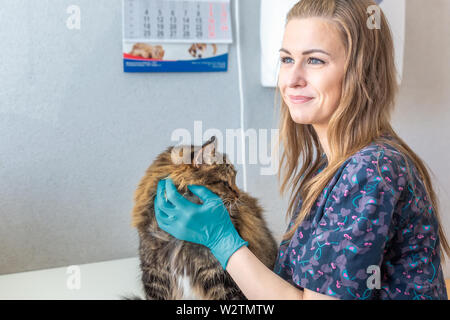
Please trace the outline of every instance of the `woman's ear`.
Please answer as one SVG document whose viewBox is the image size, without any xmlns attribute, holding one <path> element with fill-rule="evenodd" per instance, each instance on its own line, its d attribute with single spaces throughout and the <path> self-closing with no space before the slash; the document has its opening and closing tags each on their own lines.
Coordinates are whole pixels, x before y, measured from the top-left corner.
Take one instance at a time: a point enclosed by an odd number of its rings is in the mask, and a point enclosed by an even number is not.
<svg viewBox="0 0 450 320">
<path fill-rule="evenodd" d="M 202 145 L 202 147 L 198 150 L 194 152 L 193 163 L 194 167 L 199 168 L 203 163 L 207 164 L 211 164 L 215 162 L 216 140 L 215 136 L 212 136 L 209 141 Z"/>
</svg>

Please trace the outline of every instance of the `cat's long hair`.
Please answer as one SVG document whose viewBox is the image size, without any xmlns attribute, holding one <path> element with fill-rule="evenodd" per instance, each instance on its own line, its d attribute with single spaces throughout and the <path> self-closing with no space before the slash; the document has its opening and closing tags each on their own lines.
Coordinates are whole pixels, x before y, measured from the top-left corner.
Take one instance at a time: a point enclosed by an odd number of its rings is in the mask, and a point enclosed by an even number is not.
<svg viewBox="0 0 450 320">
<path fill-rule="evenodd" d="M 311 124 L 297 124 L 291 118 L 288 108 L 283 99 L 281 99 L 279 147 L 283 148 L 279 164 L 278 177 L 281 182 L 280 191 L 283 195 L 290 188 L 291 194 L 287 215 L 287 219 L 294 214 L 299 196 L 303 201 L 302 206 L 293 226 L 283 235 L 284 240 L 291 239 L 295 231 L 310 211 L 315 201 L 346 159 L 373 141 L 391 145 L 409 158 L 417 169 L 423 182 L 439 224 L 439 233 L 441 248 L 445 253 L 450 254 L 450 248 L 440 220 L 438 201 L 426 165 L 414 151 L 395 133 L 390 123 L 398 87 L 396 80 L 397 75 L 394 59 L 394 47 L 391 32 L 385 16 L 381 10 L 380 28 L 371 29 L 367 27 L 367 8 L 376 3 L 371 0 L 301 0 L 287 14 L 286 24 L 293 19 L 312 17 L 326 18 L 338 28 L 346 50 L 346 63 L 340 103 L 329 121 L 327 136 L 330 152 L 327 167 L 312 178 L 313 173 L 321 166 L 321 155 L 324 151 Z M 380 136 L 384 133 L 395 138 L 390 140 Z M 441 259 L 445 259 L 443 252 Z M 280 92 L 278 86 L 276 92 Z"/>
<path fill-rule="evenodd" d="M 184 299 L 184 291 L 180 286 L 180 282 L 188 282 L 195 296 L 200 299 L 246 299 L 229 275 L 215 258 L 207 247 L 195 243 L 178 240 L 158 227 L 154 212 L 154 201 L 159 180 L 170 176 L 178 190 L 187 200 L 200 204 L 201 200 L 191 193 L 187 187 L 192 184 L 205 186 L 221 198 L 229 213 L 232 222 L 241 237 L 248 242 L 248 247 L 268 268 L 273 269 L 277 255 L 277 244 L 265 221 L 263 211 L 257 200 L 238 188 L 235 181 L 237 172 L 225 155 L 215 151 L 215 137 L 212 138 L 202 146 L 188 146 L 170 147 L 156 157 L 137 187 L 134 198 L 135 203 L 132 213 L 132 225 L 138 229 L 140 243 L 139 251 L 144 289 L 147 299 Z"/>
</svg>

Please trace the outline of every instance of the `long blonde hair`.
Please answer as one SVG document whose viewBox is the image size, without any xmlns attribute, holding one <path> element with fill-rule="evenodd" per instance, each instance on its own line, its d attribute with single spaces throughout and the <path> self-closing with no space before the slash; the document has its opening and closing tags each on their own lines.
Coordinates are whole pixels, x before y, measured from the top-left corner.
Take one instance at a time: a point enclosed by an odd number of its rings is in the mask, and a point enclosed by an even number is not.
<svg viewBox="0 0 450 320">
<path fill-rule="evenodd" d="M 438 211 L 438 203 L 426 165 L 395 132 L 390 124 L 393 109 L 398 88 L 394 58 L 394 48 L 391 32 L 384 14 L 380 11 L 380 28 L 371 29 L 367 27 L 367 8 L 376 3 L 371 0 L 301 0 L 287 14 L 286 24 L 292 19 L 315 17 L 327 18 L 335 24 L 340 32 L 346 49 L 346 63 L 340 103 L 329 121 L 327 136 L 330 149 L 328 164 L 320 173 L 313 175 L 323 163 L 323 149 L 316 133 L 311 124 L 298 124 L 293 121 L 285 102 L 281 98 L 279 146 L 282 150 L 278 173 L 281 194 L 285 193 L 287 189 L 291 190 L 287 218 L 293 217 L 299 198 L 303 199 L 301 209 L 292 226 L 283 236 L 283 240 L 291 239 L 296 230 L 308 214 L 317 198 L 346 159 L 374 141 L 390 145 L 411 159 L 421 177 L 439 224 L 439 233 L 441 248 L 445 253 L 450 254 L 450 248 L 443 230 Z M 390 140 L 381 135 L 390 134 L 394 139 Z M 442 260 L 446 257 L 441 252 Z M 409 172 L 408 160 L 406 163 Z M 275 92 L 279 92 L 279 86 Z"/>
</svg>

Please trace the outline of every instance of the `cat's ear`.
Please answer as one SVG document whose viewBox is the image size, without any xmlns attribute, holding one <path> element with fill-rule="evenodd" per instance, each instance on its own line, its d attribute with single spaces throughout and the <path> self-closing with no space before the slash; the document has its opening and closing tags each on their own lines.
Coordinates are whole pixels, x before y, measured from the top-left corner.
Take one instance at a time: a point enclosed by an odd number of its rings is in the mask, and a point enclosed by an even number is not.
<svg viewBox="0 0 450 320">
<path fill-rule="evenodd" d="M 200 166 L 204 163 L 207 164 L 211 164 L 215 162 L 216 154 L 216 140 L 215 136 L 213 136 L 205 143 L 204 143 L 200 149 L 194 152 L 193 161 L 193 165 L 198 168 Z"/>
</svg>

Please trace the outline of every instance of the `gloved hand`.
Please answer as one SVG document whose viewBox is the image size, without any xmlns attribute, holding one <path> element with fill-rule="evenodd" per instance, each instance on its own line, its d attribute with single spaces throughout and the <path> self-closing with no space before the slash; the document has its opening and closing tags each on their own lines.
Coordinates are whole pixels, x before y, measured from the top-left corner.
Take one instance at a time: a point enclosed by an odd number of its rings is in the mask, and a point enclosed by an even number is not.
<svg viewBox="0 0 450 320">
<path fill-rule="evenodd" d="M 158 181 L 157 194 L 154 203 L 155 214 L 157 222 L 160 228 L 178 239 L 192 242 L 203 245 L 209 248 L 225 270 L 230 256 L 237 250 L 244 245 L 249 245 L 240 236 L 231 221 L 229 214 L 220 197 L 215 194 L 206 187 L 198 185 L 189 185 L 188 189 L 199 198 L 204 203 L 200 205 L 190 202 L 179 193 L 171 179 L 166 179 Z M 166 193 L 167 201 L 165 200 L 164 192 Z"/>
</svg>

